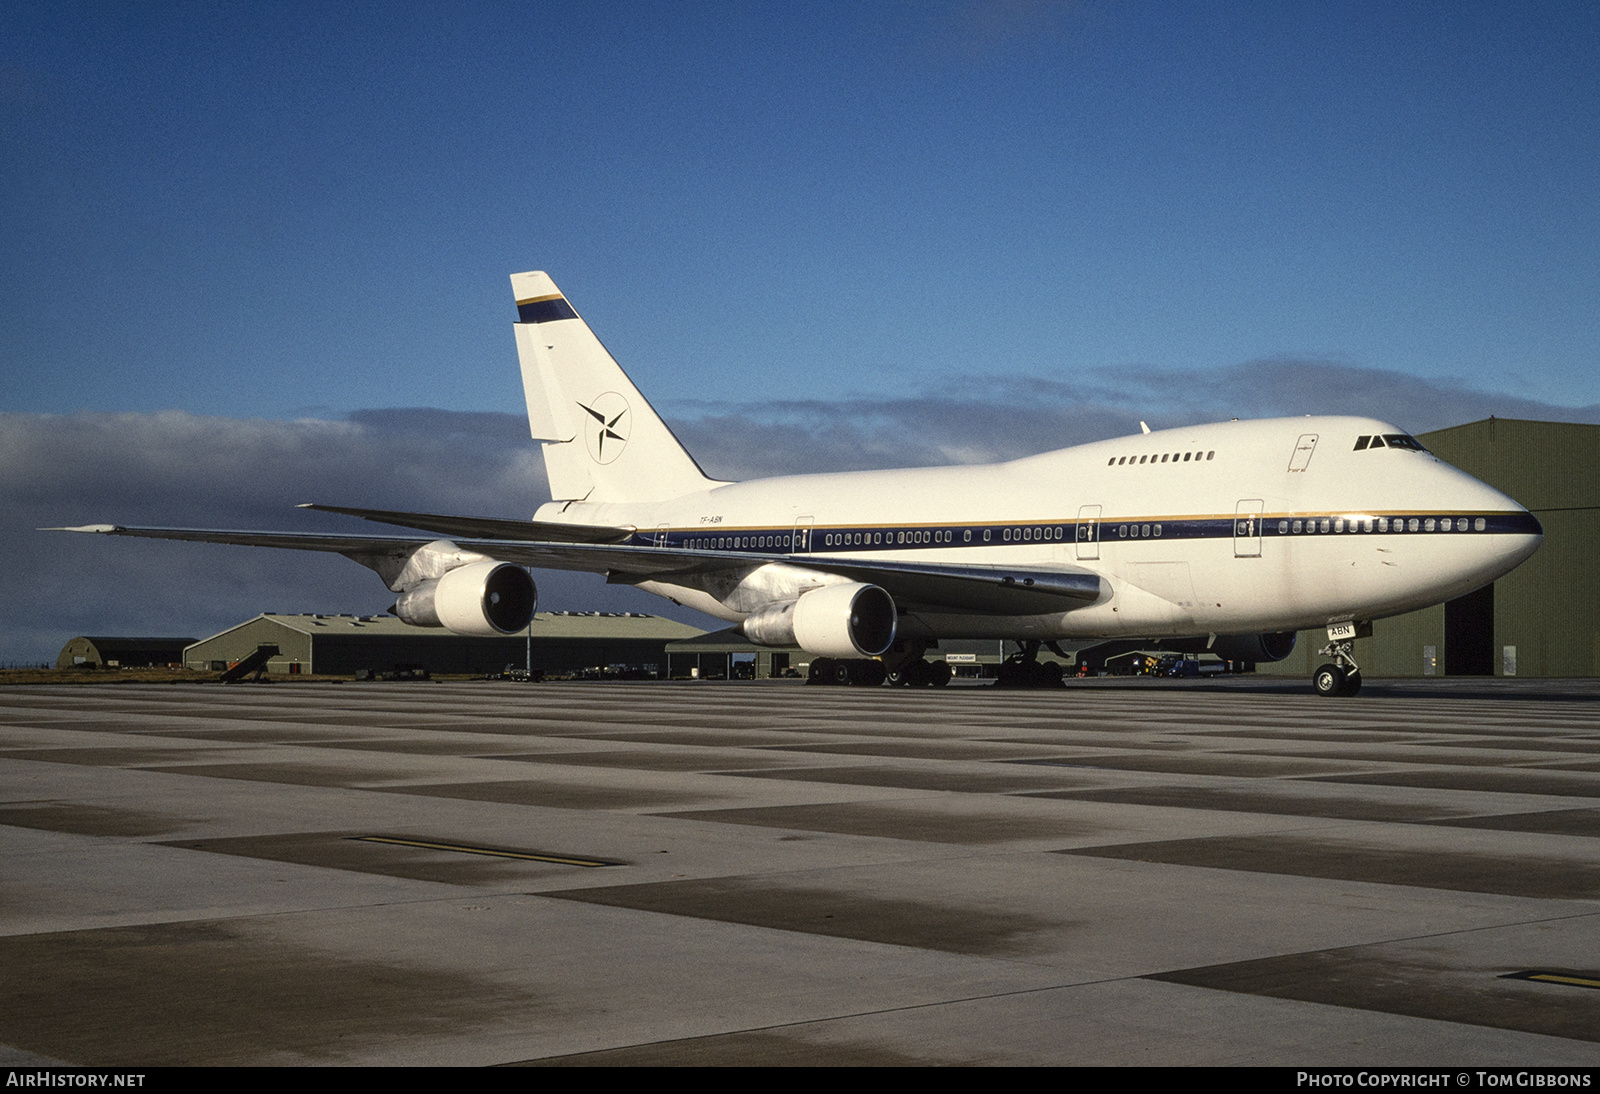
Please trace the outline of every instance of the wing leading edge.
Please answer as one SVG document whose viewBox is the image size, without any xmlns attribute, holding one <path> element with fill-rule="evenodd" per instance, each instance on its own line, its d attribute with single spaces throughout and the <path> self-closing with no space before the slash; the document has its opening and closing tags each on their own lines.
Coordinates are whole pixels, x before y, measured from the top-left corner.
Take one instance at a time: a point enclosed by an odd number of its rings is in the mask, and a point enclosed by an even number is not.
<svg viewBox="0 0 1600 1094">
<path fill-rule="evenodd" d="M 1089 571 L 952 565 L 819 557 L 812 555 L 728 553 L 715 551 L 587 542 L 559 542 L 521 538 L 469 537 L 450 536 L 456 547 L 516 565 L 604 574 L 613 583 L 633 584 L 749 571 L 774 562 L 880 586 L 906 609 L 940 609 L 983 614 L 1052 614 L 1091 604 L 1101 596 L 1102 579 Z M 347 536 L 329 534 L 144 527 L 101 524 L 48 530 L 338 553 L 371 567 L 377 558 L 397 559 L 436 540 L 428 535 Z M 481 520 L 481 526 L 513 525 L 526 530 L 528 522 Z M 413 518 L 426 515 L 373 511 L 330 510 L 350 513 L 376 513 Z M 603 529 L 614 535 L 628 533 L 623 529 Z M 439 517 L 440 522 L 476 519 Z"/>
</svg>

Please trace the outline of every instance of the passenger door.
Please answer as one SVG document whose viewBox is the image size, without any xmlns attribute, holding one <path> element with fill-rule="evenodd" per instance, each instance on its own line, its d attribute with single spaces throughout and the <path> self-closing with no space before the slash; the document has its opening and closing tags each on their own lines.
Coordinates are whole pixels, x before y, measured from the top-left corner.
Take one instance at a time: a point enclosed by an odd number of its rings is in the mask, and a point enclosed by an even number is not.
<svg viewBox="0 0 1600 1094">
<path fill-rule="evenodd" d="M 808 553 L 811 548 L 811 540 L 814 517 L 810 516 L 802 516 L 797 519 L 793 529 L 790 553 Z"/>
<path fill-rule="evenodd" d="M 1263 499 L 1248 499 L 1238 501 L 1234 522 L 1234 552 L 1236 558 L 1252 558 L 1261 556 L 1261 517 L 1264 506 Z"/>
<path fill-rule="evenodd" d="M 1102 509 L 1101 505 L 1084 505 L 1079 508 L 1076 529 L 1076 557 L 1080 560 L 1095 560 L 1099 558 L 1100 519 Z"/>
</svg>

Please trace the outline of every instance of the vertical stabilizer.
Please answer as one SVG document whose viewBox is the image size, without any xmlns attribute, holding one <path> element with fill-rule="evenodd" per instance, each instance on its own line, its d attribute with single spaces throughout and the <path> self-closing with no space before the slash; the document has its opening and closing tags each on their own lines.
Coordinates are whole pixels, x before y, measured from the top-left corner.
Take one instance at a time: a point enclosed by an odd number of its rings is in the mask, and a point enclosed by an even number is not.
<svg viewBox="0 0 1600 1094">
<path fill-rule="evenodd" d="M 544 272 L 511 275 L 519 316 L 515 330 L 532 437 L 542 441 L 553 500 L 586 500 L 605 503 L 662 501 L 719 485 L 707 477 Z"/>
</svg>

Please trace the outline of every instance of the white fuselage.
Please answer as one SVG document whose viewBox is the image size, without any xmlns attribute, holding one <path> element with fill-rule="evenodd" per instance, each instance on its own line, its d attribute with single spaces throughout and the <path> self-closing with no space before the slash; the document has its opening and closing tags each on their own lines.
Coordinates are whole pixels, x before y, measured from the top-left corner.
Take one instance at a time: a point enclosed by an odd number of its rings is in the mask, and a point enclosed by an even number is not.
<svg viewBox="0 0 1600 1094">
<path fill-rule="evenodd" d="M 731 484 L 654 504 L 551 503 L 537 519 L 633 526 L 637 542 L 757 556 L 743 579 L 700 585 L 641 582 L 641 587 L 736 623 L 764 602 L 782 598 L 792 581 L 772 555 L 791 555 L 823 569 L 828 559 L 1061 569 L 1101 576 L 1103 593 L 1094 602 L 1039 616 L 911 611 L 901 623 L 929 637 L 1040 638 L 1152 637 L 1285 631 L 1398 614 L 1460 595 L 1494 580 L 1530 555 L 1542 539 L 1537 522 L 1514 500 L 1419 449 L 1392 424 L 1350 416 L 1225 422 L 1130 436 L 997 464 L 785 477 Z M 1372 448 L 1371 437 L 1403 438 Z"/>
</svg>

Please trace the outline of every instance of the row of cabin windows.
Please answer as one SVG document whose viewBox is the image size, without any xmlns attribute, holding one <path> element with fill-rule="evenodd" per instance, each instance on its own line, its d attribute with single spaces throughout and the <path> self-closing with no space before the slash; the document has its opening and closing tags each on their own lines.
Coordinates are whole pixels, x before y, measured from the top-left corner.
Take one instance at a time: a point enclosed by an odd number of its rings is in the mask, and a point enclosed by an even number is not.
<svg viewBox="0 0 1600 1094">
<path fill-rule="evenodd" d="M 895 532 L 857 532 L 825 533 L 824 546 L 883 546 L 943 544 L 954 543 L 956 533 L 951 530 L 914 530 Z M 742 549 L 789 548 L 794 538 L 788 535 L 765 535 L 692 538 L 684 545 L 691 549 Z M 1033 526 L 1000 529 L 1001 542 L 1039 542 L 1064 540 L 1067 530 L 1062 526 Z M 993 529 L 982 529 L 979 540 L 985 544 L 993 541 Z M 961 532 L 962 543 L 971 543 L 974 539 L 973 531 L 968 529 Z"/>
<path fill-rule="evenodd" d="M 1412 532 L 1486 531 L 1486 518 L 1378 518 L 1326 518 L 1306 520 L 1279 520 L 1277 528 L 1278 535 Z M 874 532 L 829 533 L 825 537 L 826 546 L 911 545 L 954 542 L 954 532 L 947 530 L 915 531 L 894 533 Z M 794 537 L 788 535 L 709 537 L 692 539 L 685 545 L 693 549 L 742 549 L 789 548 Z M 1001 529 L 1001 542 L 1039 542 L 1064 540 L 1066 533 L 1064 526 L 1027 526 Z M 1162 536 L 1162 524 L 1119 524 L 1117 532 L 1118 538 L 1149 538 Z M 971 529 L 962 531 L 962 541 L 969 544 L 974 540 Z M 981 531 L 981 542 L 991 542 L 991 529 Z"/>
<path fill-rule="evenodd" d="M 1381 533 L 1409 531 L 1441 532 L 1474 530 L 1480 532 L 1486 530 L 1486 519 L 1481 517 L 1471 520 L 1465 517 L 1455 518 L 1394 518 L 1381 517 L 1356 519 L 1324 518 L 1317 520 L 1280 520 L 1277 526 L 1279 535 L 1358 532 L 1370 533 L 1375 530 Z"/>
<path fill-rule="evenodd" d="M 950 543 L 954 541 L 954 532 L 947 530 L 915 530 L 897 532 L 855 532 L 826 534 L 824 540 L 825 546 L 878 545 L 914 545 L 934 543 Z M 972 532 L 968 530 L 963 532 L 963 542 L 972 542 Z M 983 536 L 984 541 L 988 541 L 990 535 L 986 531 Z"/>
<path fill-rule="evenodd" d="M 1108 460 L 1108 466 L 1115 466 L 1151 463 L 1184 462 L 1201 462 L 1202 458 L 1207 461 L 1214 459 L 1215 451 L 1211 450 L 1203 453 L 1198 451 L 1175 453 L 1150 454 L 1136 458 L 1132 456 L 1114 457 Z"/>
<path fill-rule="evenodd" d="M 765 535 L 759 536 L 714 537 L 697 538 L 688 540 L 685 546 L 691 549 L 717 549 L 786 548 L 790 546 L 792 537 L 788 535 Z"/>
</svg>

